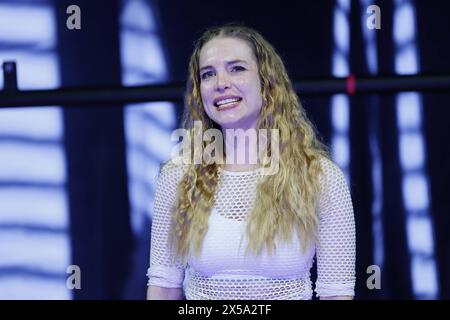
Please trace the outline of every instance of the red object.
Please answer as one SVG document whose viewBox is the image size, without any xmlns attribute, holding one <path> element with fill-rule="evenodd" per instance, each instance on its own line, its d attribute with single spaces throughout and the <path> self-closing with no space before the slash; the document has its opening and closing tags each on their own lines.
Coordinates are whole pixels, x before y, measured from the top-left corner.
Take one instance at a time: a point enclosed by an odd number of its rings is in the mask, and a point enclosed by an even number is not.
<svg viewBox="0 0 450 320">
<path fill-rule="evenodd" d="M 354 95 L 356 91 L 356 79 L 354 75 L 352 74 L 347 77 L 347 93 L 350 95 Z"/>
</svg>

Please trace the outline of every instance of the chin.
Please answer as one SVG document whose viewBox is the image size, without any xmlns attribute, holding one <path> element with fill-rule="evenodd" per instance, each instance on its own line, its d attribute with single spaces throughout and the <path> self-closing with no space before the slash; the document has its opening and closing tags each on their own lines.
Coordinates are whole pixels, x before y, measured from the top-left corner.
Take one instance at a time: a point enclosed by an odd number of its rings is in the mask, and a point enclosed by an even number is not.
<svg viewBox="0 0 450 320">
<path fill-rule="evenodd" d="M 220 116 L 216 117 L 214 121 L 219 124 L 222 125 L 232 124 L 236 124 L 242 121 L 242 116 L 238 115 L 234 116 L 232 115 L 228 115 L 226 116 Z"/>
</svg>

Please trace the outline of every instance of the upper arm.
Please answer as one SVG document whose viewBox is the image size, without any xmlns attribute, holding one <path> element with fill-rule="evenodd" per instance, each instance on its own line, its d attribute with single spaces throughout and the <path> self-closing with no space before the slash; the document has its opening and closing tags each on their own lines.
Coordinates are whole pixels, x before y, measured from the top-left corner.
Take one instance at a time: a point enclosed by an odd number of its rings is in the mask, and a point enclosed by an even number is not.
<svg viewBox="0 0 450 320">
<path fill-rule="evenodd" d="M 157 182 L 154 201 L 151 234 L 150 265 L 147 275 L 149 276 L 148 286 L 157 286 L 167 288 L 181 288 L 184 277 L 184 266 L 175 256 L 174 251 L 169 247 L 170 229 L 172 214 L 176 204 L 176 193 L 178 184 L 182 175 L 179 168 L 171 166 L 162 169 Z"/>
</svg>

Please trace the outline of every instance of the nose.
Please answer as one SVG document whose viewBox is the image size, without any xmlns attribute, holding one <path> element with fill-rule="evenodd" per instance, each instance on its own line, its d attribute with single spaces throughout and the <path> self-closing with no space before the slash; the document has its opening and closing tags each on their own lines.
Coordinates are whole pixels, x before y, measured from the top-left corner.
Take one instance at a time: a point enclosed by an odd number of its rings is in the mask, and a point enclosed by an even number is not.
<svg viewBox="0 0 450 320">
<path fill-rule="evenodd" d="M 223 91 L 228 88 L 230 88 L 230 79 L 226 72 L 219 72 L 217 75 L 216 79 L 217 79 L 216 87 L 217 91 Z"/>
</svg>

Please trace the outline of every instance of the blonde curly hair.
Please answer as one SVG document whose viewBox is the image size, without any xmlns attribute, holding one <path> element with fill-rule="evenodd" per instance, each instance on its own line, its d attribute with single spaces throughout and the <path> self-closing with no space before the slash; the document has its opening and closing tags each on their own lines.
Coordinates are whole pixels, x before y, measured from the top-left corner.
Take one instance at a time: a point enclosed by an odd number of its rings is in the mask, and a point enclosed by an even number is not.
<svg viewBox="0 0 450 320">
<path fill-rule="evenodd" d="M 329 158 L 329 153 L 325 145 L 320 142 L 293 88 L 282 60 L 273 47 L 256 30 L 240 25 L 226 25 L 209 29 L 197 41 L 190 59 L 188 80 L 185 97 L 186 107 L 183 122 L 184 127 L 193 133 L 193 121 L 201 121 L 204 129 L 221 128 L 205 114 L 200 91 L 199 56 L 204 44 L 217 37 L 242 39 L 251 47 L 256 58 L 261 82 L 262 108 L 258 122 L 258 129 L 279 129 L 279 171 L 275 174 L 262 177 L 257 188 L 255 205 L 247 220 L 246 230 L 249 241 L 246 253 L 260 254 L 265 246 L 270 255 L 276 248 L 276 240 L 289 241 L 292 237 L 292 232 L 296 231 L 303 250 L 312 242 L 316 241 L 318 218 L 316 210 L 317 197 L 320 191 L 319 177 L 322 173 L 320 162 L 321 157 Z M 223 164 L 213 163 L 211 164 L 189 164 L 186 173 L 178 186 L 178 201 L 175 207 L 171 229 L 171 242 L 175 250 L 176 256 L 187 262 L 189 254 L 193 253 L 198 256 L 208 228 L 208 219 L 214 203 L 214 197 L 219 178 L 218 169 Z M 207 145 L 203 142 L 201 154 Z"/>
</svg>

